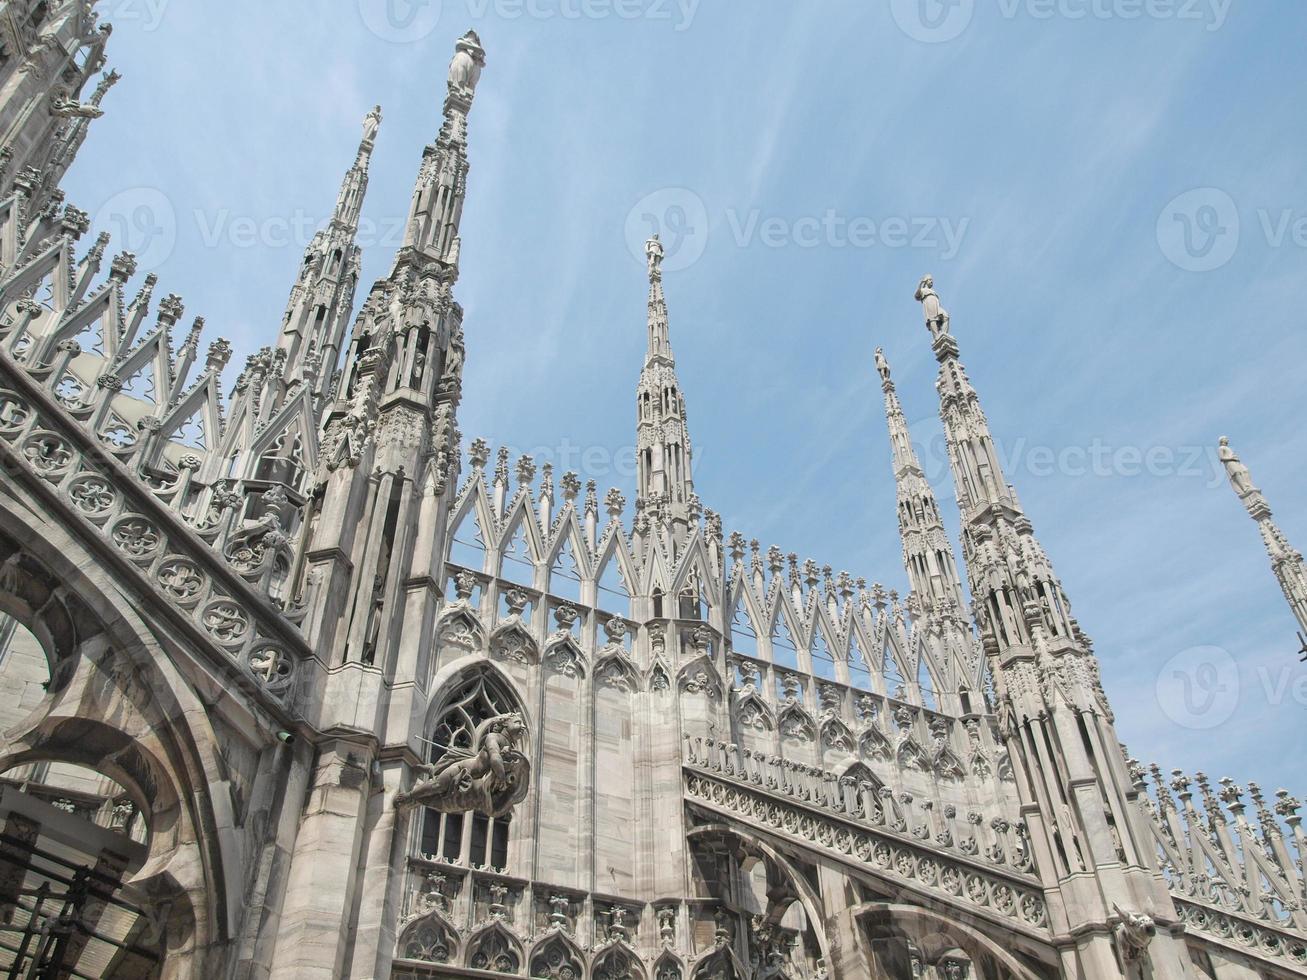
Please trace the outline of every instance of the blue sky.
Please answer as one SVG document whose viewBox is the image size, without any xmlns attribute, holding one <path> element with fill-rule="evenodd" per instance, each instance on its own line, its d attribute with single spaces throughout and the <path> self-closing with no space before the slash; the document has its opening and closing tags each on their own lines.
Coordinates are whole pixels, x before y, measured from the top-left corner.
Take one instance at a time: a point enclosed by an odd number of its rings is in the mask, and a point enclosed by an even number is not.
<svg viewBox="0 0 1307 980">
<path fill-rule="evenodd" d="M 1132 755 L 1187 770 L 1303 792 L 1307 667 L 1296 663 L 1294 628 L 1255 531 L 1213 461 L 1217 436 L 1229 434 L 1294 542 L 1307 547 L 1303 412 L 1307 235 L 1300 114 L 1307 82 L 1295 68 L 1307 7 L 1224 0 L 896 0 L 767 5 L 686 0 L 435 0 L 229 0 L 222 8 L 177 0 L 106 0 L 111 62 L 124 75 L 66 185 L 70 199 L 114 231 L 124 218 L 162 284 L 244 354 L 273 338 L 309 227 L 327 218 L 367 109 L 385 107 L 367 207 L 365 284 L 388 270 L 423 146 L 436 132 L 452 40 L 473 26 L 489 53 L 471 122 L 472 161 L 458 294 L 467 311 L 468 368 L 462 430 L 574 467 L 632 496 L 633 395 L 644 349 L 644 265 L 631 251 L 655 219 L 669 244 L 665 292 L 695 448 L 697 490 L 730 529 L 903 590 L 883 408 L 870 354 L 883 345 L 945 513 L 954 511 L 936 412 L 933 363 L 913 288 L 931 271 L 1015 484 L 1103 662 L 1104 681 Z"/>
</svg>

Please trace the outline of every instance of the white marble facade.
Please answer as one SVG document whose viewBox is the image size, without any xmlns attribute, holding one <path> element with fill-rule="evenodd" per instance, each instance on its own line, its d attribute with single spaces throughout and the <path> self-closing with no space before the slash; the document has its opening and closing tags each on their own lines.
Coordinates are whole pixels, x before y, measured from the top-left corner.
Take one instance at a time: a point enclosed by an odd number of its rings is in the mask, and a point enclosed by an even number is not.
<svg viewBox="0 0 1307 980">
<path fill-rule="evenodd" d="M 866 372 L 885 399 L 908 589 L 902 595 L 725 531 L 691 485 L 690 413 L 676 373 L 659 241 L 648 243 L 649 347 L 635 394 L 639 473 L 634 500 L 460 435 L 464 313 L 453 297 L 468 176 L 469 118 L 488 58 L 475 32 L 456 40 L 438 135 L 422 153 L 404 245 L 355 312 L 360 252 L 355 241 L 381 111 L 368 114 L 331 223 L 307 248 L 278 338 L 250 356 L 228 398 L 219 386 L 232 349 L 218 338 L 201 353 L 201 326 L 106 238 L 84 243 L 87 220 L 57 189 L 114 80 L 101 72 L 107 35 L 84 0 L 2 0 L 0 20 L 0 493 L 0 971 L 56 962 L 82 976 L 284 978 L 526 977 L 580 980 L 776 978 L 1280 978 L 1307 972 L 1307 929 L 1297 800 L 1128 761 L 1120 747 L 1091 646 L 1005 475 L 932 278 L 918 285 L 964 523 L 960 554 L 946 536 L 882 354 Z M 1269 511 L 1231 452 L 1231 482 L 1273 544 Z M 1302 564 L 1285 542 L 1274 565 L 1293 602 Z"/>
</svg>

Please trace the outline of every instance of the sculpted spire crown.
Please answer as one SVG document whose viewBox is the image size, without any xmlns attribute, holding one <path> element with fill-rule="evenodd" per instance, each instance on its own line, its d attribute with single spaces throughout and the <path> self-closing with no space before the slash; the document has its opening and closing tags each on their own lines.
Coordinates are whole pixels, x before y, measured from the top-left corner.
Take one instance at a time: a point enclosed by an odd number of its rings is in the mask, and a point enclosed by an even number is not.
<svg viewBox="0 0 1307 980">
<path fill-rule="evenodd" d="M 648 262 L 649 277 L 652 279 L 661 275 L 661 265 L 665 252 L 658 235 L 655 235 L 645 243 L 645 250 Z"/>
<path fill-rule="evenodd" d="M 1239 497 L 1244 498 L 1256 491 L 1248 467 L 1242 463 L 1238 456 L 1230 446 L 1228 437 L 1222 435 L 1219 440 L 1218 455 L 1225 469 L 1229 480 L 1234 490 Z"/>
<path fill-rule="evenodd" d="M 931 334 L 933 340 L 949 333 L 949 315 L 941 306 L 938 295 L 935 290 L 932 274 L 926 274 L 920 281 L 915 294 L 915 299 L 922 304 L 926 325 Z"/>
<path fill-rule="evenodd" d="M 456 92 L 463 93 L 470 99 L 474 92 L 485 64 L 485 52 L 475 30 L 469 30 L 456 43 L 456 50 L 449 67 L 448 84 L 451 94 Z"/>
<path fill-rule="evenodd" d="M 892 387 L 893 384 L 890 371 L 890 367 L 884 355 L 883 348 L 878 347 L 875 351 L 875 363 L 877 371 L 885 385 Z"/>
<path fill-rule="evenodd" d="M 378 104 L 364 117 L 363 127 L 362 145 L 370 150 L 374 143 L 382 121 L 382 107 Z"/>
</svg>

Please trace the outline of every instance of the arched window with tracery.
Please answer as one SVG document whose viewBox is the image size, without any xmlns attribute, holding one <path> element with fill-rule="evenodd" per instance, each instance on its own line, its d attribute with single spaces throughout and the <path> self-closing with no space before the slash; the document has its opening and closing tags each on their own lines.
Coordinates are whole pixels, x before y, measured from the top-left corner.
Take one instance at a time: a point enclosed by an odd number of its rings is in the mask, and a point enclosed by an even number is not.
<svg viewBox="0 0 1307 980">
<path fill-rule="evenodd" d="M 444 813 L 427 807 L 423 814 L 419 847 L 422 854 L 433 859 L 459 863 L 463 866 L 486 866 L 501 870 L 507 868 L 511 813 L 492 818 L 480 813 Z M 474 735 L 479 725 L 493 717 L 520 711 L 520 705 L 504 684 L 488 672 L 481 671 L 456 685 L 444 701 L 429 737 L 429 762 L 436 764 L 449 752 L 469 753 L 473 751 Z"/>
</svg>

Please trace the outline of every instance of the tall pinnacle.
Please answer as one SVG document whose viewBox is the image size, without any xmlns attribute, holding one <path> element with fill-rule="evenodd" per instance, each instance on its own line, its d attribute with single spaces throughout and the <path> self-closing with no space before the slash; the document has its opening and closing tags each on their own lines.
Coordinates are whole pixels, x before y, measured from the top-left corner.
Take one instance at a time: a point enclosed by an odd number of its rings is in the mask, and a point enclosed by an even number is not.
<svg viewBox="0 0 1307 980">
<path fill-rule="evenodd" d="M 1146 914 L 1173 919 L 1174 911 L 1157 869 L 1151 840 L 1136 823 L 1138 809 L 1129 792 L 1125 764 L 1090 642 L 1072 617 L 1069 601 L 1015 494 L 1006 483 L 978 396 L 960 362 L 958 346 L 930 276 L 925 276 L 916 291 L 940 366 L 937 387 L 962 518 L 963 549 L 975 616 L 995 688 L 1001 730 L 1013 763 L 1024 816 L 1041 855 L 1038 866 L 1046 886 L 1075 891 L 1077 902 L 1066 904 L 1058 929 L 1077 937 L 1077 956 L 1087 976 L 1110 976 L 1118 970 L 1109 926 L 1114 907 L 1129 894 Z M 1157 963 L 1174 956 L 1175 939 L 1160 931 L 1153 943 Z"/>
<path fill-rule="evenodd" d="M 656 514 L 665 513 L 674 522 L 689 523 L 693 492 L 691 469 L 691 450 L 684 399 L 676 375 L 670 342 L 667 309 L 663 293 L 661 265 L 665 251 L 656 235 L 645 244 L 650 284 L 648 304 L 648 351 L 637 389 L 637 434 L 639 494 Z"/>
<path fill-rule="evenodd" d="M 903 558 L 913 591 L 922 603 L 928 616 L 938 609 L 947 614 L 959 614 L 965 607 L 963 591 L 952 549 L 942 522 L 935 496 L 925 476 L 911 441 L 908 425 L 891 376 L 890 366 L 879 347 L 875 354 L 876 366 L 882 380 L 887 420 L 893 456 L 893 468 L 897 491 L 898 517 L 903 549 Z"/>
<path fill-rule="evenodd" d="M 936 358 L 940 365 L 936 386 L 963 527 L 963 553 L 985 643 L 996 643 L 1001 651 L 1023 650 L 1030 655 L 1035 635 L 1087 651 L 1086 643 L 1070 613 L 1069 602 L 1013 490 L 1006 482 L 986 417 L 960 358 L 958 344 L 949 330 L 950 317 L 942 308 L 931 276 L 926 275 L 917 288 L 916 299 L 921 302 Z"/>
<path fill-rule="evenodd" d="M 467 156 L 467 119 L 471 110 L 476 88 L 486 61 L 485 52 L 475 31 L 470 30 L 458 40 L 449 68 L 441 129 L 434 143 L 426 148 L 420 173 L 414 191 L 404 245 L 396 259 L 396 270 L 420 256 L 455 264 L 450 260 L 457 255 L 457 236 L 469 168 Z"/>
<path fill-rule="evenodd" d="M 363 201 L 367 187 L 369 165 L 382 119 L 381 106 L 376 106 L 364 117 L 363 131 L 355 162 L 342 185 L 333 221 L 350 230 L 352 235 L 357 232 Z"/>
<path fill-rule="evenodd" d="M 650 285 L 648 303 L 648 347 L 646 359 L 646 365 L 657 359 L 675 363 L 670 345 L 668 315 L 663 289 L 661 266 L 664 256 L 664 250 L 657 235 L 646 243 L 646 252 Z"/>
<path fill-rule="evenodd" d="M 1219 456 L 1225 468 L 1232 488 L 1253 520 L 1258 524 L 1275 575 L 1303 634 L 1307 636 L 1307 580 L 1302 555 L 1294 549 L 1273 519 L 1271 510 L 1261 491 L 1253 484 L 1250 472 L 1231 448 L 1227 437 L 1222 436 L 1219 441 Z"/>
<path fill-rule="evenodd" d="M 286 377 L 305 381 L 316 398 L 326 396 L 336 366 L 353 304 L 362 254 L 356 242 L 362 209 L 368 187 L 370 159 L 381 120 L 380 106 L 368 113 L 363 122 L 363 134 L 355 161 L 344 177 L 332 217 L 326 227 L 317 232 L 305 252 L 298 278 L 290 294 L 277 347 L 287 352 Z"/>
<path fill-rule="evenodd" d="M 400 397 L 439 413 L 440 442 L 450 443 L 455 433 L 451 418 L 460 396 L 464 350 L 461 307 L 452 296 L 458 276 L 459 230 L 469 174 L 467 120 L 485 61 L 485 52 L 475 31 L 468 31 L 458 40 L 449 66 L 441 126 L 435 140 L 425 147 L 415 181 L 404 241 L 397 251 L 390 275 L 374 283 L 356 319 L 351 345 L 339 387 L 337 413 L 345 412 L 365 374 L 381 378 L 373 385 L 380 398 Z M 453 451 L 452 443 L 441 451 Z"/>
</svg>

